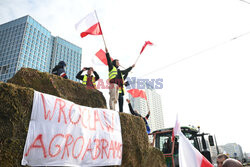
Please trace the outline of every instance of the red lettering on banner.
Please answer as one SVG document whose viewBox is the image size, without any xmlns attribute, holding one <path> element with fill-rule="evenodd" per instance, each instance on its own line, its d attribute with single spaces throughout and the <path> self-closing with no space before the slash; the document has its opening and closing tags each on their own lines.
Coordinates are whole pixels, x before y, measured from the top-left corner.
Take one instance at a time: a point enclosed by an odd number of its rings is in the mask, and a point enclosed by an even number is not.
<svg viewBox="0 0 250 167">
<path fill-rule="evenodd" d="M 103 160 L 103 153 L 105 153 L 106 157 L 109 158 L 108 154 L 107 156 L 107 151 L 106 150 L 108 146 L 108 141 L 105 139 L 101 139 L 102 145 L 102 153 L 101 157 Z M 105 141 L 106 145 L 104 143 Z"/>
<path fill-rule="evenodd" d="M 111 150 L 113 151 L 113 158 L 115 158 L 115 148 L 113 144 L 113 140 L 111 140 L 109 149 L 108 158 L 109 158 Z"/>
<path fill-rule="evenodd" d="M 95 130 L 96 132 L 96 123 L 99 122 L 101 126 L 102 130 L 104 130 L 102 123 L 102 121 L 101 121 L 97 110 L 94 110 L 94 128 L 90 129 L 91 130 Z"/>
<path fill-rule="evenodd" d="M 44 119 L 47 120 L 47 119 L 52 120 L 55 114 L 55 112 L 59 112 L 58 116 L 57 121 L 59 124 L 62 120 L 66 124 L 71 123 L 69 124 L 78 125 L 80 121 L 81 122 L 81 126 L 86 129 L 88 129 L 92 131 L 96 131 L 98 125 L 103 130 L 105 130 L 110 133 L 114 133 L 114 113 L 111 113 L 109 120 L 107 117 L 107 113 L 105 111 L 98 109 L 93 109 L 93 110 L 86 107 L 82 107 L 75 104 L 72 104 L 71 103 L 67 114 L 66 108 L 68 108 L 68 104 L 65 100 L 58 98 L 56 98 L 54 105 L 53 111 L 46 108 L 46 104 L 45 97 L 42 93 L 41 96 L 44 112 Z M 102 112 L 101 114 L 103 115 L 104 119 L 103 121 L 100 116 L 100 112 Z M 78 118 L 73 115 L 78 114 Z M 79 111 L 78 109 L 73 107 L 78 107 Z M 68 118 L 67 117 L 68 114 Z"/>
<path fill-rule="evenodd" d="M 84 145 L 84 140 L 83 136 L 79 136 L 74 143 L 72 150 L 72 155 L 74 159 L 77 159 L 80 155 L 82 152 Z M 75 147 L 76 144 L 79 139 L 82 139 L 82 144 L 80 152 L 77 156 L 74 155 L 74 151 Z"/>
<path fill-rule="evenodd" d="M 101 152 L 100 145 L 100 140 L 98 139 L 94 139 L 94 143 L 96 143 L 95 148 L 94 147 L 95 152 L 94 157 L 92 154 L 92 159 L 95 160 L 98 158 Z M 97 151 L 98 149 L 98 153 L 97 155 Z"/>
<path fill-rule="evenodd" d="M 64 119 L 65 124 L 67 124 L 66 116 L 65 113 L 64 109 L 66 105 L 66 102 L 64 100 L 60 99 L 56 99 L 55 105 L 55 107 L 58 100 L 59 104 L 59 113 L 58 122 L 60 122 L 61 118 L 61 113 L 63 113 Z"/>
<path fill-rule="evenodd" d="M 88 126 L 89 130 L 94 130 L 95 131 L 96 130 L 95 127 L 91 128 L 91 114 L 93 114 L 92 111 L 91 112 L 88 108 L 87 112 L 88 110 L 88 119 L 87 119 L 89 127 Z"/>
<path fill-rule="evenodd" d="M 112 126 L 109 126 L 111 125 L 107 122 L 106 113 L 104 110 L 103 113 L 106 125 L 107 129 L 108 132 L 112 132 L 113 134 L 114 128 L 114 113 L 112 113 Z"/>
<path fill-rule="evenodd" d="M 69 118 L 71 123 L 75 125 L 78 124 L 79 120 L 80 121 L 81 116 L 81 112 L 79 112 L 79 115 L 78 120 L 75 122 L 73 122 L 71 118 L 71 114 L 73 107 L 75 104 L 73 103 L 70 108 L 69 111 Z M 79 111 L 81 110 L 79 106 Z"/>
<path fill-rule="evenodd" d="M 84 123 L 84 113 L 86 110 L 86 108 L 84 108 L 84 112 L 83 110 L 82 112 L 80 106 L 79 108 L 81 115 L 81 123 L 83 127 L 87 129 L 87 127 Z"/>
<path fill-rule="evenodd" d="M 89 141 L 85 151 L 81 160 L 83 160 L 87 151 L 90 151 L 90 154 L 92 152 L 91 145 L 91 139 L 89 139 Z"/>
<path fill-rule="evenodd" d="M 62 160 L 64 158 L 65 150 L 67 151 L 67 157 L 69 157 L 69 153 L 68 146 L 72 144 L 74 140 L 73 136 L 70 134 L 68 134 L 64 137 L 66 137 L 66 140 L 64 149 L 63 154 L 61 158 Z M 70 143 L 68 143 L 69 139 L 70 136 L 71 140 Z"/>
<path fill-rule="evenodd" d="M 50 121 L 53 117 L 55 110 L 55 106 L 52 114 L 51 116 L 51 112 L 49 109 L 47 114 L 46 112 L 46 109 L 44 95 L 41 93 L 42 102 L 44 110 L 44 116 L 45 120 L 47 120 L 48 116 Z"/>
<path fill-rule="evenodd" d="M 49 147 L 49 155 L 52 157 L 56 157 L 61 151 L 61 146 L 57 144 L 54 146 L 58 148 L 58 152 L 57 150 L 56 154 L 53 155 L 51 152 L 51 146 L 54 140 L 58 137 L 64 137 L 64 135 L 62 134 L 56 134 L 52 139 L 50 142 Z"/>
<path fill-rule="evenodd" d="M 32 148 L 42 148 L 44 157 L 45 159 L 47 157 L 45 148 L 42 137 L 42 134 L 39 134 L 31 145 L 28 149 L 27 153 L 24 155 L 27 157 L 29 153 Z M 37 143 L 35 142 L 40 141 L 40 145 L 35 144 Z"/>
<path fill-rule="evenodd" d="M 65 135 L 60 133 L 55 135 L 54 135 L 52 139 L 50 141 L 48 150 L 49 154 L 50 157 L 53 158 L 57 157 L 61 152 L 62 154 L 61 159 L 66 159 L 71 158 L 71 156 L 75 159 L 77 159 L 82 155 L 81 161 L 82 160 L 86 157 L 89 158 L 91 157 L 93 161 L 94 160 L 107 158 L 108 159 L 112 158 L 113 159 L 121 159 L 122 157 L 122 144 L 116 141 L 111 140 L 109 141 L 105 139 L 99 139 L 97 138 L 93 140 L 92 141 L 90 137 L 89 139 L 86 148 L 84 147 L 85 145 L 85 141 L 83 136 L 79 136 L 75 141 L 74 138 L 71 134 L 67 134 Z M 43 140 L 43 135 L 39 134 L 35 139 L 33 143 L 29 146 L 27 153 L 24 155 L 27 157 L 32 149 L 34 148 L 38 149 L 42 148 L 44 158 L 47 158 L 46 149 Z M 64 149 L 62 153 L 63 142 L 64 144 Z M 88 156 L 85 155 L 89 152 Z M 39 154 L 35 156 L 39 157 Z M 77 147 L 77 151 L 75 150 Z M 83 156 L 82 152 L 84 152 Z M 66 157 L 64 156 L 66 153 Z M 33 154 L 36 153 L 35 151 Z M 112 155 L 113 152 L 113 157 Z"/>
<path fill-rule="evenodd" d="M 114 147 L 117 153 L 117 156 L 120 160 L 122 156 L 122 151 L 121 150 L 122 144 L 121 144 L 116 141 L 115 142 Z"/>
</svg>

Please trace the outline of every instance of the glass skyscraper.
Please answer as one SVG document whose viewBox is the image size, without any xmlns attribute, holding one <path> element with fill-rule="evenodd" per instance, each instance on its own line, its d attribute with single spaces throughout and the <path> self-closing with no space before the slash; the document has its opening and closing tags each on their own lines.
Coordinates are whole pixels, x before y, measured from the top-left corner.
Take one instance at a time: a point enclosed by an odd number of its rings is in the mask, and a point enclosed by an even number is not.
<svg viewBox="0 0 250 167">
<path fill-rule="evenodd" d="M 52 68 L 62 60 L 64 60 L 67 65 L 66 69 L 67 77 L 68 75 L 69 79 L 77 81 L 75 77 L 76 75 L 80 70 L 81 64 L 82 50 L 81 48 L 75 45 L 74 45 L 67 41 L 59 37 L 53 37 L 52 47 L 52 51 L 50 71 L 52 71 Z"/>
<path fill-rule="evenodd" d="M 36 69 L 43 72 L 51 72 L 52 68 L 60 61 L 62 60 L 66 62 L 67 66 L 66 72 L 69 78 L 76 81 L 75 76 L 79 70 L 81 65 L 82 49 L 79 47 L 66 41 L 59 37 L 53 37 L 49 31 L 39 23 L 30 16 L 25 16 L 20 18 L 1 25 L 0 26 L 0 80 L 5 82 L 9 79 L 22 67 L 27 67 L 31 68 Z"/>
<path fill-rule="evenodd" d="M 146 83 L 146 87 L 142 90 L 146 93 L 147 98 L 147 102 L 145 99 L 141 98 L 133 98 L 129 93 L 129 98 L 131 102 L 131 104 L 134 110 L 136 110 L 144 117 L 146 116 L 150 108 L 151 113 L 149 119 L 148 118 L 148 123 L 152 132 L 156 130 L 164 128 L 164 119 L 163 115 L 162 106 L 161 97 L 152 86 Z M 135 83 L 138 84 L 140 83 Z"/>
</svg>

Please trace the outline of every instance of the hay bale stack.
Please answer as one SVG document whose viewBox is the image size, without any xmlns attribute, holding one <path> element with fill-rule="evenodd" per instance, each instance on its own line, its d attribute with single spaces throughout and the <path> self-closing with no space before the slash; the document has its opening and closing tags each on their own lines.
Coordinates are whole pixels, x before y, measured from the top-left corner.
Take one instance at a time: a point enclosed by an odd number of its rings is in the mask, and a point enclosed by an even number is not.
<svg viewBox="0 0 250 167">
<path fill-rule="evenodd" d="M 93 107 L 99 107 L 106 108 L 106 103 L 102 93 L 97 90 L 84 89 L 86 87 L 79 83 L 61 78 L 47 73 L 42 73 L 32 69 L 22 69 L 10 80 L 6 83 L 0 82 L 0 139 L 0 166 L 20 166 L 27 133 L 32 109 L 34 89 L 46 93 L 61 97 L 74 102 L 78 104 Z M 123 147 L 122 164 L 123 167 L 164 167 L 165 163 L 163 155 L 160 151 L 150 146 L 144 122 L 140 118 L 124 113 L 120 113 L 120 117 L 122 130 Z M 77 97 L 75 97 L 73 93 L 76 93 Z M 10 83 L 16 83 L 17 85 Z M 84 96 L 78 96 L 82 94 Z"/>
<path fill-rule="evenodd" d="M 99 91 L 95 89 L 87 89 L 83 84 L 54 75 L 50 74 L 46 72 L 41 72 L 37 70 L 29 68 L 21 68 L 9 81 L 8 79 L 8 83 L 12 83 L 21 86 L 35 89 L 37 91 L 53 95 L 66 99 L 80 105 L 91 107 L 100 108 L 107 108 L 106 105 L 106 101 L 102 93 L 102 92 Z"/>
<path fill-rule="evenodd" d="M 7 84 L 0 81 L 0 125 L 1 123 L 0 130 L 0 166 L 10 166 L 8 167 L 16 166 L 20 166 L 24 147 L 28 129 L 31 113 L 33 101 L 33 95 L 34 91 L 33 89 L 21 87 L 13 84 Z"/>
<path fill-rule="evenodd" d="M 144 121 L 140 118 L 129 114 L 124 113 L 120 113 L 120 117 L 122 132 L 123 147 L 122 162 L 122 167 L 164 167 L 166 166 L 164 158 L 162 152 L 155 148 L 151 146 L 150 145 Z"/>
</svg>

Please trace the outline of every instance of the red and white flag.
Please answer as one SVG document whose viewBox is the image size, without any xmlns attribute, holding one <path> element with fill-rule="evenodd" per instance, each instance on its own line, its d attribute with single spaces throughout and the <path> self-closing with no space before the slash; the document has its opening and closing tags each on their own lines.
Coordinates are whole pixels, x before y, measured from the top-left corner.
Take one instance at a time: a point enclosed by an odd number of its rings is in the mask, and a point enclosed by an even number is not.
<svg viewBox="0 0 250 167">
<path fill-rule="evenodd" d="M 80 35 L 82 38 L 90 34 L 91 35 L 102 35 L 102 33 L 101 29 L 100 24 L 95 13 L 96 12 L 92 12 L 90 13 L 78 22 L 75 26 L 76 30 L 80 32 Z"/>
<path fill-rule="evenodd" d="M 146 101 L 147 99 L 146 93 L 142 90 L 136 89 L 131 89 L 127 91 L 127 92 L 131 94 L 133 98 L 135 98 L 140 97 L 145 99 Z"/>
<path fill-rule="evenodd" d="M 95 55 L 97 56 L 100 61 L 101 61 L 106 65 L 108 65 L 105 51 L 104 52 L 101 48 Z M 113 59 L 111 56 L 111 61 L 113 61 Z"/>
<path fill-rule="evenodd" d="M 179 136 L 179 166 L 182 167 L 213 167 L 213 165 L 197 150 L 184 135 L 181 131 L 180 125 L 177 118 L 176 123 L 174 130 L 174 134 Z"/>
<path fill-rule="evenodd" d="M 145 43 L 142 48 L 140 52 L 140 55 L 142 53 L 147 45 L 153 45 L 153 43 L 149 41 L 145 41 Z"/>
<path fill-rule="evenodd" d="M 181 131 L 180 128 L 180 124 L 178 120 L 178 114 L 176 117 L 176 122 L 175 126 L 172 131 L 172 143 L 174 141 L 175 137 L 177 134 L 177 132 Z"/>
</svg>

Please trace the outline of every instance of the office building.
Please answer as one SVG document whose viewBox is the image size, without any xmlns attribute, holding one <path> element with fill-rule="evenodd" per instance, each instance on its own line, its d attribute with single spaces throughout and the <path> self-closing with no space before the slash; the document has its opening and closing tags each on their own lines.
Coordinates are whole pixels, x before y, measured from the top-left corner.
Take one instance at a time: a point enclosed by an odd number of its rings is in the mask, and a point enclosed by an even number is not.
<svg viewBox="0 0 250 167">
<path fill-rule="evenodd" d="M 64 60 L 68 66 L 66 72 L 69 78 L 76 81 L 75 76 L 76 72 L 80 69 L 81 61 L 82 49 L 64 40 L 59 37 L 52 37 L 51 32 L 44 27 L 30 16 L 25 16 L 1 25 L 0 26 L 0 80 L 5 82 L 9 79 L 22 67 L 27 67 L 31 68 L 36 69 L 43 72 L 50 72 L 54 65 L 58 63 L 59 61 Z"/>
<path fill-rule="evenodd" d="M 222 148 L 223 153 L 227 154 L 229 157 L 237 159 L 241 161 L 242 161 L 242 160 L 244 157 L 242 149 L 240 145 L 236 143 L 230 143 L 220 146 L 221 150 Z"/>
<path fill-rule="evenodd" d="M 54 37 L 52 43 L 52 54 L 50 63 L 51 63 L 50 67 L 50 71 L 52 71 L 53 67 L 57 64 L 62 60 L 64 60 L 67 65 L 66 70 L 67 75 L 69 78 L 69 79 L 77 81 L 75 77 L 76 75 L 80 70 L 81 66 L 82 50 L 81 48 L 59 37 Z"/>
<path fill-rule="evenodd" d="M 164 124 L 163 113 L 162 109 L 161 96 L 157 93 L 155 89 L 149 85 L 147 85 L 146 89 L 142 90 L 145 91 L 147 98 L 147 102 L 145 99 L 141 98 L 134 98 L 130 95 L 129 94 L 129 98 L 131 102 L 132 107 L 139 112 L 142 116 L 146 116 L 149 110 L 148 111 L 148 106 L 149 108 L 151 113 L 149 118 L 148 121 L 151 131 L 152 132 L 155 130 L 159 129 L 164 128 Z"/>
</svg>

